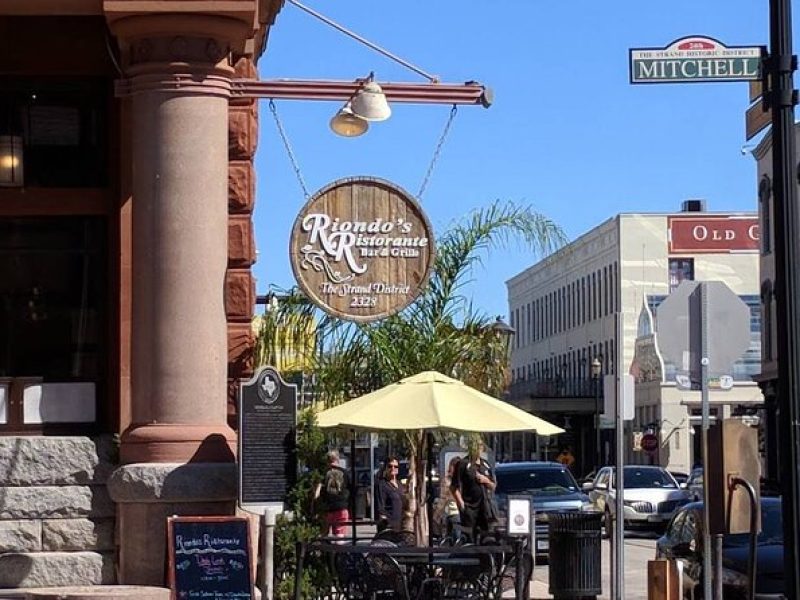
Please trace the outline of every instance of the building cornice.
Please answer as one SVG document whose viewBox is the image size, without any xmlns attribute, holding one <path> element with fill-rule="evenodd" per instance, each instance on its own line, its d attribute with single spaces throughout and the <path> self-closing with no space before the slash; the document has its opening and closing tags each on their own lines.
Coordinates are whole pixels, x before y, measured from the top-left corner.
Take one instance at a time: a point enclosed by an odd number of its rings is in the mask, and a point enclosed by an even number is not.
<svg viewBox="0 0 800 600">
<path fill-rule="evenodd" d="M 269 34 L 278 14 L 284 5 L 285 0 L 259 0 L 258 7 L 258 27 L 253 40 L 253 51 L 247 53 L 253 55 L 256 60 L 265 52 L 268 41 Z"/>
<path fill-rule="evenodd" d="M 512 277 L 506 281 L 507 288 L 523 284 L 527 281 L 538 276 L 551 265 L 580 251 L 583 247 L 604 236 L 612 233 L 617 230 L 618 220 L 619 216 L 615 216 L 585 232 L 577 238 L 520 273 Z M 559 276 L 563 277 L 563 273 Z"/>
</svg>

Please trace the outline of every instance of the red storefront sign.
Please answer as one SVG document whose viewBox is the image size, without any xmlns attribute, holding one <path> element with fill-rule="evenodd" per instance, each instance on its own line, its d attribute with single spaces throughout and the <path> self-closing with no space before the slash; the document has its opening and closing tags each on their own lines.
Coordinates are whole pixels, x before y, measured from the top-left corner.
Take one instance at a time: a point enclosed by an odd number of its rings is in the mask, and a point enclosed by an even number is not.
<svg viewBox="0 0 800 600">
<path fill-rule="evenodd" d="M 683 253 L 710 253 L 757 252 L 759 248 L 759 225 L 757 216 L 733 216 L 729 215 L 711 216 L 681 216 L 668 217 L 668 245 L 670 254 Z"/>
</svg>

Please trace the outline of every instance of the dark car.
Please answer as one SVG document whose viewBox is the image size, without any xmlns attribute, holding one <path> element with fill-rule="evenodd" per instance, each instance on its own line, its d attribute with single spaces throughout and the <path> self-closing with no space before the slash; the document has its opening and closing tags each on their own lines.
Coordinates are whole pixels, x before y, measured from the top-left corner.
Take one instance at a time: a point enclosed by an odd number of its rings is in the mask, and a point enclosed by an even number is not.
<svg viewBox="0 0 800 600">
<path fill-rule="evenodd" d="M 680 486 L 683 487 L 683 484 L 686 484 L 690 476 L 690 474 L 680 471 L 676 471 L 670 470 L 669 472 Z"/>
<path fill-rule="evenodd" d="M 702 501 L 704 493 L 703 488 L 703 470 L 700 466 L 693 469 L 688 480 L 687 480 L 685 488 L 689 494 L 691 501 Z"/>
<path fill-rule="evenodd" d="M 657 540 L 656 558 L 681 559 L 684 563 L 683 578 L 685 598 L 697 597 L 702 591 L 703 546 L 702 542 L 703 502 L 694 502 L 684 506 L 676 513 L 663 536 Z M 784 592 L 783 537 L 780 497 L 761 497 L 762 530 L 757 540 L 756 594 L 779 594 Z M 723 597 L 727 600 L 743 599 L 748 597 L 748 576 L 749 534 L 726 534 L 723 538 Z"/>
<path fill-rule="evenodd" d="M 548 527 L 549 513 L 556 512 L 589 510 L 591 506 L 588 496 L 582 492 L 569 470 L 563 464 L 552 462 L 517 462 L 498 464 L 495 470 L 497 484 L 495 495 L 502 518 L 507 508 L 507 496 L 530 496 L 535 519 L 536 543 L 536 554 L 546 554 L 549 548 L 548 537 Z"/>
</svg>

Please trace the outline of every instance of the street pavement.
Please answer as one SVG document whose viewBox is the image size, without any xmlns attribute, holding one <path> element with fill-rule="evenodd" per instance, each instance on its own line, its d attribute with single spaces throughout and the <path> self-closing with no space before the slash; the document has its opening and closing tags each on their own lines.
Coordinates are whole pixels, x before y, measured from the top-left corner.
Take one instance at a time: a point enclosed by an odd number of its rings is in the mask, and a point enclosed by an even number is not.
<svg viewBox="0 0 800 600">
<path fill-rule="evenodd" d="M 624 564 L 625 582 L 625 600 L 647 599 L 647 562 L 655 558 L 655 542 L 656 534 L 634 533 L 626 532 Z M 531 588 L 531 598 L 539 600 L 552 598 L 548 591 L 548 582 L 549 568 L 547 564 L 535 566 Z M 599 598 L 604 599 L 610 599 L 610 545 L 608 540 L 602 540 L 602 587 L 603 593 Z"/>
</svg>

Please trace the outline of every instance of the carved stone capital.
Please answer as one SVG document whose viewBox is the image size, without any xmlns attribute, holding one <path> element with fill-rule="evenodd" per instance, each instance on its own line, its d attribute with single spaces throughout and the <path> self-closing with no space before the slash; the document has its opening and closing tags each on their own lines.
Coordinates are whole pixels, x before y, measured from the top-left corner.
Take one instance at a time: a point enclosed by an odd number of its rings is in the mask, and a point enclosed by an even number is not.
<svg viewBox="0 0 800 600">
<path fill-rule="evenodd" d="M 122 54 L 122 67 L 127 78 L 118 83 L 117 94 L 122 95 L 156 91 L 172 93 L 210 94 L 230 97 L 230 79 L 234 73 L 234 56 L 243 41 L 252 34 L 252 26 L 248 27 L 243 21 L 232 17 L 209 14 L 165 14 L 156 12 L 136 14 L 121 12 L 111 15 L 107 12 L 110 26 L 118 41 Z"/>
<path fill-rule="evenodd" d="M 192 35 L 165 35 L 131 39 L 129 44 L 128 61 L 129 67 L 150 63 L 161 63 L 170 64 L 177 63 L 227 67 L 232 74 L 233 66 L 226 64 L 230 48 L 229 41 L 212 36 Z"/>
<path fill-rule="evenodd" d="M 118 37 L 123 48 L 132 40 L 145 37 L 168 37 L 182 36 L 209 37 L 225 40 L 225 44 L 239 56 L 243 53 L 249 39 L 253 37 L 254 32 L 255 0 L 230 0 L 224 3 L 212 0 L 200 0 L 189 2 L 182 0 L 160 0 L 156 2 L 143 2 L 139 0 L 103 0 L 103 12 L 112 31 Z"/>
</svg>

